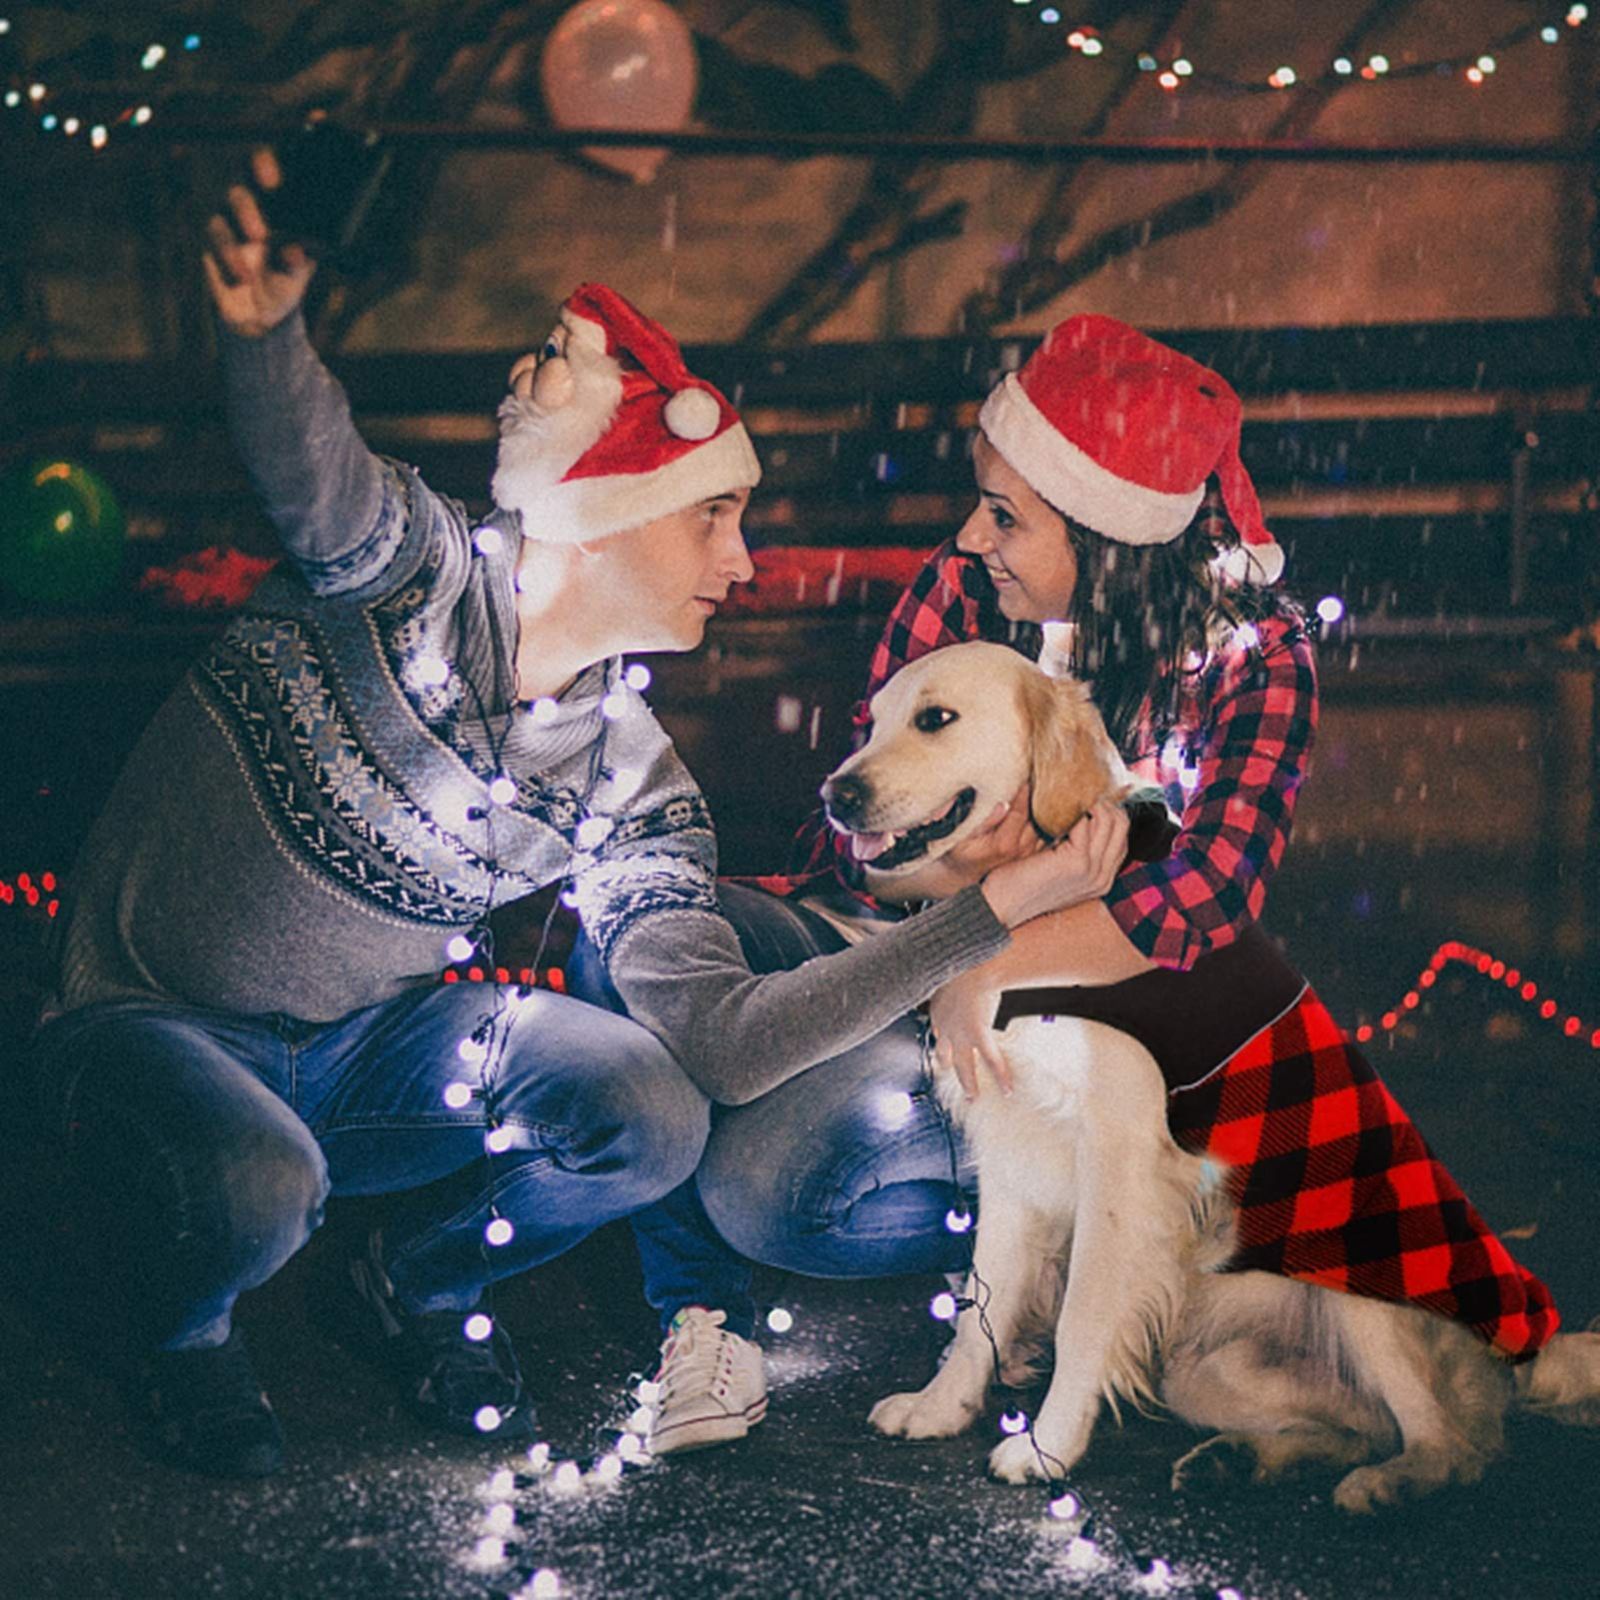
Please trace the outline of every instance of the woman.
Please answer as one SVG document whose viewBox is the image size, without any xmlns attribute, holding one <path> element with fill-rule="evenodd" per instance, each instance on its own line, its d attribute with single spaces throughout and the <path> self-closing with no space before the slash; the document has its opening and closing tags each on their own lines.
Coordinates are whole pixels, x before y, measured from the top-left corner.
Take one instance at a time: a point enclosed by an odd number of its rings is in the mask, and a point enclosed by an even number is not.
<svg viewBox="0 0 1600 1600">
<path fill-rule="evenodd" d="M 1005 1083 L 993 1022 L 1031 1009 L 1101 1016 L 1145 1038 L 1168 1078 L 1173 1136 L 1228 1163 L 1241 1229 L 1236 1263 L 1422 1304 L 1467 1322 L 1508 1359 L 1532 1356 L 1557 1325 L 1548 1294 L 1495 1240 L 1308 988 L 1254 928 L 1283 853 L 1318 714 L 1311 643 L 1301 614 L 1270 588 L 1283 564 L 1239 455 L 1240 401 L 1218 374 L 1111 318 L 1078 315 L 1057 326 L 1021 372 L 1007 377 L 985 402 L 973 454 L 980 502 L 953 542 L 935 552 L 894 610 L 871 667 L 866 700 L 907 660 L 967 638 L 999 639 L 1083 677 L 1133 772 L 1164 787 L 1182 826 L 1167 858 L 1120 868 L 1127 827 L 1117 816 L 1090 816 L 1068 842 L 1100 870 L 1082 902 L 1025 924 L 1001 954 L 948 982 L 929 1004 L 937 1050 L 972 1096 L 986 1065 Z M 766 1407 L 740 1403 L 760 1381 L 745 1257 L 814 1275 L 851 1277 L 963 1267 L 967 1243 L 944 1226 L 952 1202 L 950 1137 L 922 1086 L 918 1029 L 907 1018 L 872 1041 L 718 1117 L 696 1179 L 635 1220 L 649 1296 L 670 1321 L 654 1447 L 658 1452 L 740 1436 Z M 752 964 L 789 965 L 868 933 L 885 914 L 859 895 L 827 829 L 813 820 L 803 875 L 722 892 Z M 951 861 L 951 892 L 1024 845 L 1025 803 Z M 1329 1145 L 1349 1153 L 1337 1201 L 1304 1229 L 1286 1199 L 1323 1180 Z M 1415 1236 L 1442 1250 L 1449 1272 L 1413 1272 Z M 1273 1119 L 1274 1159 L 1260 1159 L 1262 1118 Z M 1402 1199 L 1391 1176 L 1402 1165 L 1414 1178 Z M 1205 960 L 1204 982 L 1174 976 Z"/>
</svg>

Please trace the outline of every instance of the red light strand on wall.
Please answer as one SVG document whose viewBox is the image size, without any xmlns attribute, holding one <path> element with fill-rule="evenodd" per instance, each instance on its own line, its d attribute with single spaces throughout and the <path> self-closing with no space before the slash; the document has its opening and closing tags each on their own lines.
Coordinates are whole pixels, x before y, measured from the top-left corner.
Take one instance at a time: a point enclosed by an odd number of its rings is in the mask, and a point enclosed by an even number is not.
<svg viewBox="0 0 1600 1600">
<path fill-rule="evenodd" d="M 1464 964 L 1489 981 L 1501 985 L 1544 1021 L 1556 1024 L 1565 1038 L 1579 1039 L 1587 1033 L 1587 1045 L 1600 1051 L 1600 1025 L 1587 1025 L 1578 1014 L 1565 1009 L 1521 970 L 1487 952 L 1460 941 L 1450 940 L 1439 945 L 1413 985 L 1392 1008 L 1383 1012 L 1376 1023 L 1360 1023 L 1350 1032 L 1356 1042 L 1365 1043 L 1396 1028 L 1406 1015 L 1420 1009 L 1424 993 L 1435 986 L 1441 972 L 1452 963 Z M 60 905 L 58 876 L 47 869 L 37 874 L 22 870 L 12 879 L 0 878 L 0 906 L 57 917 Z M 462 964 L 443 970 L 440 981 L 507 984 L 513 981 L 513 968 Z M 559 993 L 566 991 L 566 974 L 560 966 L 540 968 L 525 966 L 515 970 L 515 981 L 524 987 L 541 987 Z"/>
<path fill-rule="evenodd" d="M 1585 1032 L 1585 1024 L 1577 1013 L 1565 1012 L 1559 1003 L 1519 969 L 1485 951 L 1459 941 L 1442 942 L 1418 977 L 1416 985 L 1404 994 L 1397 1006 L 1383 1013 L 1376 1024 L 1362 1023 L 1352 1031 L 1355 1042 L 1364 1043 L 1397 1027 L 1407 1012 L 1416 1010 L 1421 1004 L 1422 992 L 1435 986 L 1441 971 L 1452 962 L 1466 965 L 1491 982 L 1501 984 L 1522 1002 L 1534 1009 L 1542 1021 L 1557 1022 L 1564 1037 L 1579 1039 Z M 1600 1025 L 1588 1032 L 1589 1047 L 1600 1051 Z"/>
</svg>

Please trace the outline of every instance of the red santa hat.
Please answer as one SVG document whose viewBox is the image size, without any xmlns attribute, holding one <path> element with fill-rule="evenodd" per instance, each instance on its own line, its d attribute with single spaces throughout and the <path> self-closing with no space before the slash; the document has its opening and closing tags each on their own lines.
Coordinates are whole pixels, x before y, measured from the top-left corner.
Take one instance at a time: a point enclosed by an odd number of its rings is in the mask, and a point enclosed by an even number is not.
<svg viewBox="0 0 1600 1600">
<path fill-rule="evenodd" d="M 1110 539 L 1136 545 L 1167 543 L 1184 533 L 1202 502 L 1208 478 L 1215 474 L 1226 509 L 1243 542 L 1219 553 L 1216 564 L 1225 580 L 1271 584 L 1282 574 L 1283 553 L 1264 524 L 1259 501 L 1239 453 L 1242 404 L 1232 387 L 1214 371 L 1112 317 L 1076 314 L 1057 325 L 1018 373 L 1011 373 L 990 393 L 979 414 L 980 427 L 999 453 L 1054 509 Z"/>
<path fill-rule="evenodd" d="M 755 451 L 737 412 L 713 385 L 690 374 L 678 344 L 666 330 L 604 284 L 583 284 L 561 306 L 559 321 L 539 353 L 519 361 L 511 373 L 512 394 L 500 407 L 501 443 L 493 490 L 498 505 L 520 512 L 525 536 L 542 542 L 579 543 L 634 527 L 718 494 L 755 486 L 761 475 Z"/>
</svg>

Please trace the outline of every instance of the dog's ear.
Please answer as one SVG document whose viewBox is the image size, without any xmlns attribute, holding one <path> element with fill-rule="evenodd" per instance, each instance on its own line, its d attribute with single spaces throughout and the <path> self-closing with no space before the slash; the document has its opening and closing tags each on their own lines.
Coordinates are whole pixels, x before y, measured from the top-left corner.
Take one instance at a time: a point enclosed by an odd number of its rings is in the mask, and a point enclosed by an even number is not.
<svg viewBox="0 0 1600 1600">
<path fill-rule="evenodd" d="M 1036 824 L 1049 838 L 1059 838 L 1108 790 L 1111 780 L 1110 768 L 1096 738 L 1096 717 L 1085 685 L 1073 679 L 1052 679 L 1039 671 L 1027 671 L 1020 678 L 1021 705 L 1031 741 L 1030 770 L 1032 816 Z"/>
</svg>

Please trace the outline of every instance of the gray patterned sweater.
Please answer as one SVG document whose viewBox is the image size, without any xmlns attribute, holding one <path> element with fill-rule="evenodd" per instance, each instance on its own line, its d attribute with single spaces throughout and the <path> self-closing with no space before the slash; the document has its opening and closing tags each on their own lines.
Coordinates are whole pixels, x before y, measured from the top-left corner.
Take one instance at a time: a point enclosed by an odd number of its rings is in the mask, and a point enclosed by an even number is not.
<svg viewBox="0 0 1600 1600">
<path fill-rule="evenodd" d="M 705 801 L 642 698 L 623 683 L 620 662 L 597 663 L 537 715 L 509 692 L 518 631 L 513 580 L 522 536 L 515 516 L 495 516 L 501 539 L 480 541 L 462 505 L 432 493 L 410 467 L 371 454 L 354 429 L 343 392 L 313 352 L 298 313 L 259 340 L 224 336 L 232 432 L 288 554 L 159 711 L 135 748 L 82 852 L 58 934 L 59 988 L 47 1015 L 114 998 L 172 1000 L 239 1014 L 282 1012 L 311 1022 L 331 1020 L 437 978 L 451 935 L 473 929 L 486 910 L 571 874 L 578 911 L 632 1014 L 660 1037 L 709 1096 L 738 1104 L 874 1034 L 956 973 L 996 953 L 1009 937 L 975 888 L 852 948 L 788 972 L 754 977 L 715 901 L 715 841 Z M 516 786 L 509 803 L 491 804 L 488 785 L 502 775 Z"/>
</svg>

